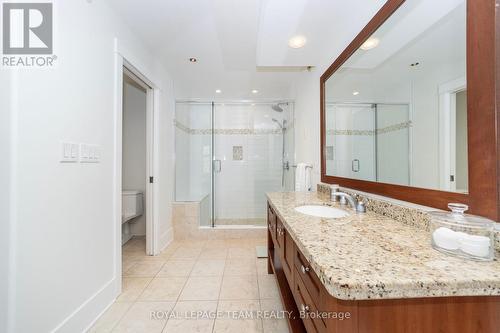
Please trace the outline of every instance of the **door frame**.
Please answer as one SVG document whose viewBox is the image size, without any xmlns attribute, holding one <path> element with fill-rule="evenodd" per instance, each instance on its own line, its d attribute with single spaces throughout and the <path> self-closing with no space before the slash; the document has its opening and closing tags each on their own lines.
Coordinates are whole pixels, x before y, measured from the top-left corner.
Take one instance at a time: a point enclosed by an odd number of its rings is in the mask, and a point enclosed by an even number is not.
<svg viewBox="0 0 500 333">
<path fill-rule="evenodd" d="M 154 152 L 153 148 L 155 143 L 154 136 L 154 89 L 145 81 L 149 81 L 125 59 L 123 60 L 123 74 L 126 75 L 146 91 L 146 175 L 145 180 L 146 186 L 146 190 L 144 194 L 144 211 L 146 215 L 146 253 L 149 255 L 154 255 L 154 249 L 155 239 L 154 235 L 155 229 L 153 216 L 154 208 L 153 203 L 154 193 L 153 188 L 154 182 L 150 182 L 150 177 L 154 177 Z M 122 119 L 123 117 L 123 104 L 122 106 Z"/>
<path fill-rule="evenodd" d="M 115 69 L 114 110 L 113 114 L 114 122 L 114 156 L 113 167 L 114 171 L 113 188 L 114 221 L 115 237 L 114 241 L 115 275 L 121 282 L 122 268 L 122 246 L 121 242 L 122 230 L 121 220 L 122 206 L 122 138 L 123 110 L 123 77 L 125 68 L 150 87 L 147 91 L 147 99 L 148 103 L 147 110 L 147 169 L 149 173 L 146 180 L 147 188 L 146 193 L 147 201 L 145 206 L 146 216 L 146 254 L 151 255 L 156 255 L 160 252 L 159 243 L 159 218 L 158 189 L 159 161 L 158 157 L 159 151 L 159 103 L 160 89 L 150 78 L 152 73 L 142 70 L 142 64 L 131 51 L 122 45 L 115 38 Z M 153 183 L 148 182 L 150 176 L 155 177 Z M 121 283 L 117 291 L 121 289 Z"/>
<path fill-rule="evenodd" d="M 455 141 L 451 138 L 455 136 L 456 126 L 456 93 L 466 89 L 466 81 L 465 77 L 461 77 L 454 80 L 446 82 L 440 85 L 438 89 L 439 93 L 439 162 L 440 188 L 450 191 L 456 191 L 456 182 L 450 180 L 451 175 L 455 173 L 456 166 L 454 162 L 456 151 Z"/>
</svg>

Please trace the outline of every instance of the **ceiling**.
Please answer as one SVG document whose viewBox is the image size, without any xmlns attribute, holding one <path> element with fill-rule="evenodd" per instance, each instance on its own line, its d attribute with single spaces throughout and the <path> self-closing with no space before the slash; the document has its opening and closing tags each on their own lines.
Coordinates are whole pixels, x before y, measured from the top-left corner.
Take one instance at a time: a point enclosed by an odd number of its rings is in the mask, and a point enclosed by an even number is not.
<svg viewBox="0 0 500 333">
<path fill-rule="evenodd" d="M 167 0 L 106 0 L 125 22 L 164 63 L 174 79 L 176 99 L 273 99 L 290 98 L 292 84 L 299 73 L 257 71 L 257 66 L 319 66 L 333 61 L 381 6 L 385 0 Z M 304 35 L 308 42 L 303 48 L 293 49 L 288 46 L 288 39 L 297 34 Z M 196 63 L 189 63 L 190 56 L 199 59 Z M 216 94 L 215 89 L 221 89 L 222 93 Z M 259 90 L 257 94 L 252 93 L 253 88 Z"/>
<path fill-rule="evenodd" d="M 434 45 L 430 45 L 425 49 L 421 49 L 418 51 L 430 54 L 447 50 L 439 45 L 451 41 L 445 39 L 439 40 L 444 37 L 433 33 L 437 25 L 442 25 L 444 20 L 453 21 L 451 25 L 452 30 L 445 34 L 446 37 L 453 36 L 452 40 L 455 41 L 465 36 L 464 32 L 465 26 L 465 0 L 440 0 L 437 2 L 434 0 L 422 0 L 420 1 L 410 1 L 404 5 L 381 26 L 372 36 L 378 38 L 380 42 L 379 46 L 371 50 L 366 51 L 359 49 L 343 66 L 347 67 L 361 69 L 374 69 L 387 61 L 401 50 L 413 43 L 426 34 L 433 34 Z M 415 58 L 418 58 L 415 53 Z"/>
</svg>

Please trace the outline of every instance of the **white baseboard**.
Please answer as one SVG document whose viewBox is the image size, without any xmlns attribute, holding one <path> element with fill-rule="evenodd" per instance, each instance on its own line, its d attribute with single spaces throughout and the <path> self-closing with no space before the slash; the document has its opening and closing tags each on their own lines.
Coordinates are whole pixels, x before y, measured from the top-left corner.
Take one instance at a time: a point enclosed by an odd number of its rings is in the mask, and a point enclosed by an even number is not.
<svg viewBox="0 0 500 333">
<path fill-rule="evenodd" d="M 122 242 L 121 240 L 122 246 L 129 241 L 132 237 L 132 235 L 130 234 L 122 234 Z"/>
<path fill-rule="evenodd" d="M 174 238 L 173 227 L 171 227 L 165 231 L 159 238 L 159 244 L 158 248 L 159 252 L 163 251 L 173 240 Z"/>
<path fill-rule="evenodd" d="M 65 319 L 54 329 L 50 332 L 55 333 L 62 333 L 87 332 L 95 322 L 114 301 L 118 295 L 119 282 L 115 277 L 109 281 L 94 294 L 82 304 Z"/>
</svg>

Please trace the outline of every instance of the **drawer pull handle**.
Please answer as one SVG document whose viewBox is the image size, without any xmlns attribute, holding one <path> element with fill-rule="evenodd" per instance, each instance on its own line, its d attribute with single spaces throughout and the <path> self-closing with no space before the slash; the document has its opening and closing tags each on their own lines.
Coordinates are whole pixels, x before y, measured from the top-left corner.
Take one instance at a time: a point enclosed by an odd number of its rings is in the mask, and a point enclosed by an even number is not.
<svg viewBox="0 0 500 333">
<path fill-rule="evenodd" d="M 303 274 L 307 274 L 310 270 L 310 268 L 308 267 L 303 266 L 305 265 L 301 265 L 301 270 Z"/>
<path fill-rule="evenodd" d="M 307 305 L 301 304 L 301 308 L 302 312 L 308 312 L 310 311 L 310 307 Z"/>
<path fill-rule="evenodd" d="M 281 228 L 280 226 L 277 230 L 279 236 L 283 236 L 284 234 L 282 226 Z"/>
</svg>

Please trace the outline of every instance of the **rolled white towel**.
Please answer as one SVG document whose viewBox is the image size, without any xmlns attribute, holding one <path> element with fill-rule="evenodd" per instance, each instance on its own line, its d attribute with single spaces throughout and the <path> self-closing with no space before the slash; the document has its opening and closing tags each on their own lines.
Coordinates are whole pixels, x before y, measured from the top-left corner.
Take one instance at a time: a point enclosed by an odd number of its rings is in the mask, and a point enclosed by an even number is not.
<svg viewBox="0 0 500 333">
<path fill-rule="evenodd" d="M 295 178 L 295 191 L 301 192 L 306 191 L 310 191 L 311 187 L 311 171 L 307 164 L 305 163 L 298 163 L 297 165 Z"/>
</svg>

